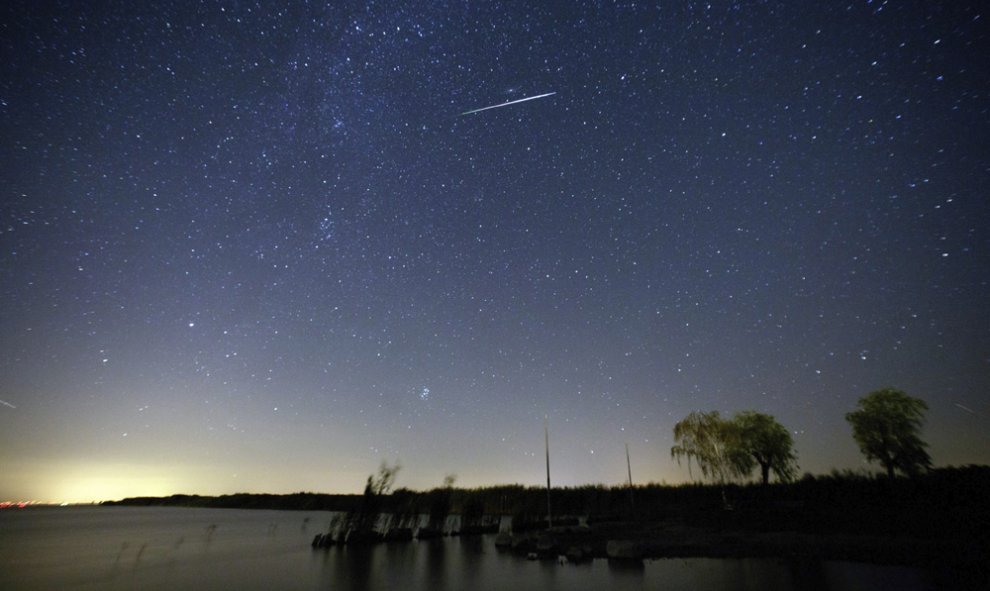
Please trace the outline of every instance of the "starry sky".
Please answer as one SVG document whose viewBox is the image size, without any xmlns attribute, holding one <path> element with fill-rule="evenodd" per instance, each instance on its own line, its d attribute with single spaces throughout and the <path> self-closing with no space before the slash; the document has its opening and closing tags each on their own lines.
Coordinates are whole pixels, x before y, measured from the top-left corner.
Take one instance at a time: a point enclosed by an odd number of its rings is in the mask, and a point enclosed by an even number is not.
<svg viewBox="0 0 990 591">
<path fill-rule="evenodd" d="M 383 459 L 403 464 L 396 485 L 429 489 L 454 472 L 460 486 L 542 482 L 544 416 L 548 417 L 554 484 L 619 483 L 625 479 L 624 444 L 629 443 L 634 481 L 678 483 L 690 478 L 669 456 L 673 424 L 693 410 L 768 411 L 793 433 L 802 473 L 864 467 L 844 415 L 868 391 L 893 385 L 929 403 L 925 435 L 935 465 L 990 462 L 990 17 L 979 2 L 332 2 L 14 2 L 0 9 L 0 499 L 88 500 L 177 493 L 357 492 Z M 550 93 L 543 97 L 462 116 L 467 111 Z"/>
</svg>

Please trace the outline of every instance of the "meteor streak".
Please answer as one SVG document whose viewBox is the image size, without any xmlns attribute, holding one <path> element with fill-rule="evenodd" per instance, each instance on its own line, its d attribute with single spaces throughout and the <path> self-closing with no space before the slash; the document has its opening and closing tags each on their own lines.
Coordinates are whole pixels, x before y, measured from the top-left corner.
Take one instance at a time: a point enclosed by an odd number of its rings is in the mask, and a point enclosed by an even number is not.
<svg viewBox="0 0 990 591">
<path fill-rule="evenodd" d="M 963 410 L 971 414 L 978 415 L 974 410 L 968 407 L 958 403 L 954 403 L 954 405 Z"/>
<path fill-rule="evenodd" d="M 538 95 L 515 100 L 495 105 L 467 111 L 460 114 L 462 116 L 480 112 L 486 110 L 498 108 L 510 105 L 546 97 L 556 94 L 556 92 L 552 92 Z"/>
</svg>

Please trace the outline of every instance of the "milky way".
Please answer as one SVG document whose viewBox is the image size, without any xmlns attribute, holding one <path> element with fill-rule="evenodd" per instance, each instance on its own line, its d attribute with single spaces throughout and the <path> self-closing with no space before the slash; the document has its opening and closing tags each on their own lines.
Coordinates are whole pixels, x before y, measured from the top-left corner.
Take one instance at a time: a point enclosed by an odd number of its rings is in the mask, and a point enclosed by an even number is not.
<svg viewBox="0 0 990 591">
<path fill-rule="evenodd" d="M 382 459 L 402 462 L 397 486 L 432 488 L 453 472 L 461 485 L 541 481 L 544 415 L 548 417 L 555 484 L 622 483 L 628 442 L 634 481 L 682 482 L 689 475 L 669 457 L 672 425 L 692 410 L 767 411 L 793 432 L 802 473 L 864 467 L 843 416 L 870 390 L 893 385 L 929 404 L 925 433 L 935 465 L 990 462 L 990 151 L 990 38 L 980 3 L 937 2 L 592 4 L 588 3 L 211 3 L 12 3 L 0 7 L 0 335 L 0 499 L 87 500 L 140 494 L 323 491 L 357 491 Z M 460 118 L 472 106 L 505 104 L 552 91 L 555 96 Z"/>
</svg>

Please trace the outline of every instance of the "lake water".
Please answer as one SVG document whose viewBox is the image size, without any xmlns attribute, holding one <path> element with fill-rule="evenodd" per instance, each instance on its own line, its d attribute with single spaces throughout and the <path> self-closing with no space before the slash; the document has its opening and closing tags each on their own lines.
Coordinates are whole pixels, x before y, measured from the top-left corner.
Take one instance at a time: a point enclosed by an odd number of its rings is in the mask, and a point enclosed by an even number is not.
<svg viewBox="0 0 990 591">
<path fill-rule="evenodd" d="M 309 546 L 315 534 L 325 531 L 334 514 L 326 512 L 259 511 L 174 508 L 73 507 L 0 510 L 0 590 L 95 589 L 227 589 L 241 591 L 260 589 L 428 590 L 535 590 L 662 589 L 666 590 L 861 589 L 933 589 L 920 569 L 833 562 L 794 565 L 775 560 L 672 559 L 654 560 L 632 566 L 601 560 L 578 565 L 559 564 L 555 561 L 529 561 L 495 549 L 493 536 L 457 537 L 427 542 L 385 544 L 364 548 L 338 547 L 315 551 Z"/>
</svg>

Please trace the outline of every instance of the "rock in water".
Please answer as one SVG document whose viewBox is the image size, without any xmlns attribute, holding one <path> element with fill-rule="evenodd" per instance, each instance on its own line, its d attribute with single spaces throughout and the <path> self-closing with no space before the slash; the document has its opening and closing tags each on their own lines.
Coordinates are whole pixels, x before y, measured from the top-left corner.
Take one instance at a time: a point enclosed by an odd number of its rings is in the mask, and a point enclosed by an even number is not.
<svg viewBox="0 0 990 591">
<path fill-rule="evenodd" d="M 579 563 L 591 558 L 591 548 L 586 546 L 572 546 L 567 549 L 565 555 L 568 561 L 572 563 Z"/>
<path fill-rule="evenodd" d="M 385 533 L 384 540 L 388 542 L 412 541 L 413 537 L 413 533 L 411 528 L 394 528 Z"/>
<path fill-rule="evenodd" d="M 558 555 L 559 553 L 556 541 L 552 535 L 543 533 L 536 538 L 536 551 L 540 556 L 549 557 Z"/>
<path fill-rule="evenodd" d="M 607 557 L 611 559 L 630 560 L 641 560 L 643 556 L 643 550 L 641 545 L 637 542 L 625 540 L 609 540 L 606 545 L 606 551 Z"/>
<path fill-rule="evenodd" d="M 347 544 L 352 545 L 373 544 L 383 541 L 383 535 L 375 531 L 363 531 L 355 530 L 349 532 L 347 536 Z"/>
<path fill-rule="evenodd" d="M 417 532 L 416 536 L 418 540 L 434 539 L 439 538 L 443 536 L 443 532 L 438 529 L 434 529 L 426 527 L 421 527 Z"/>
</svg>

